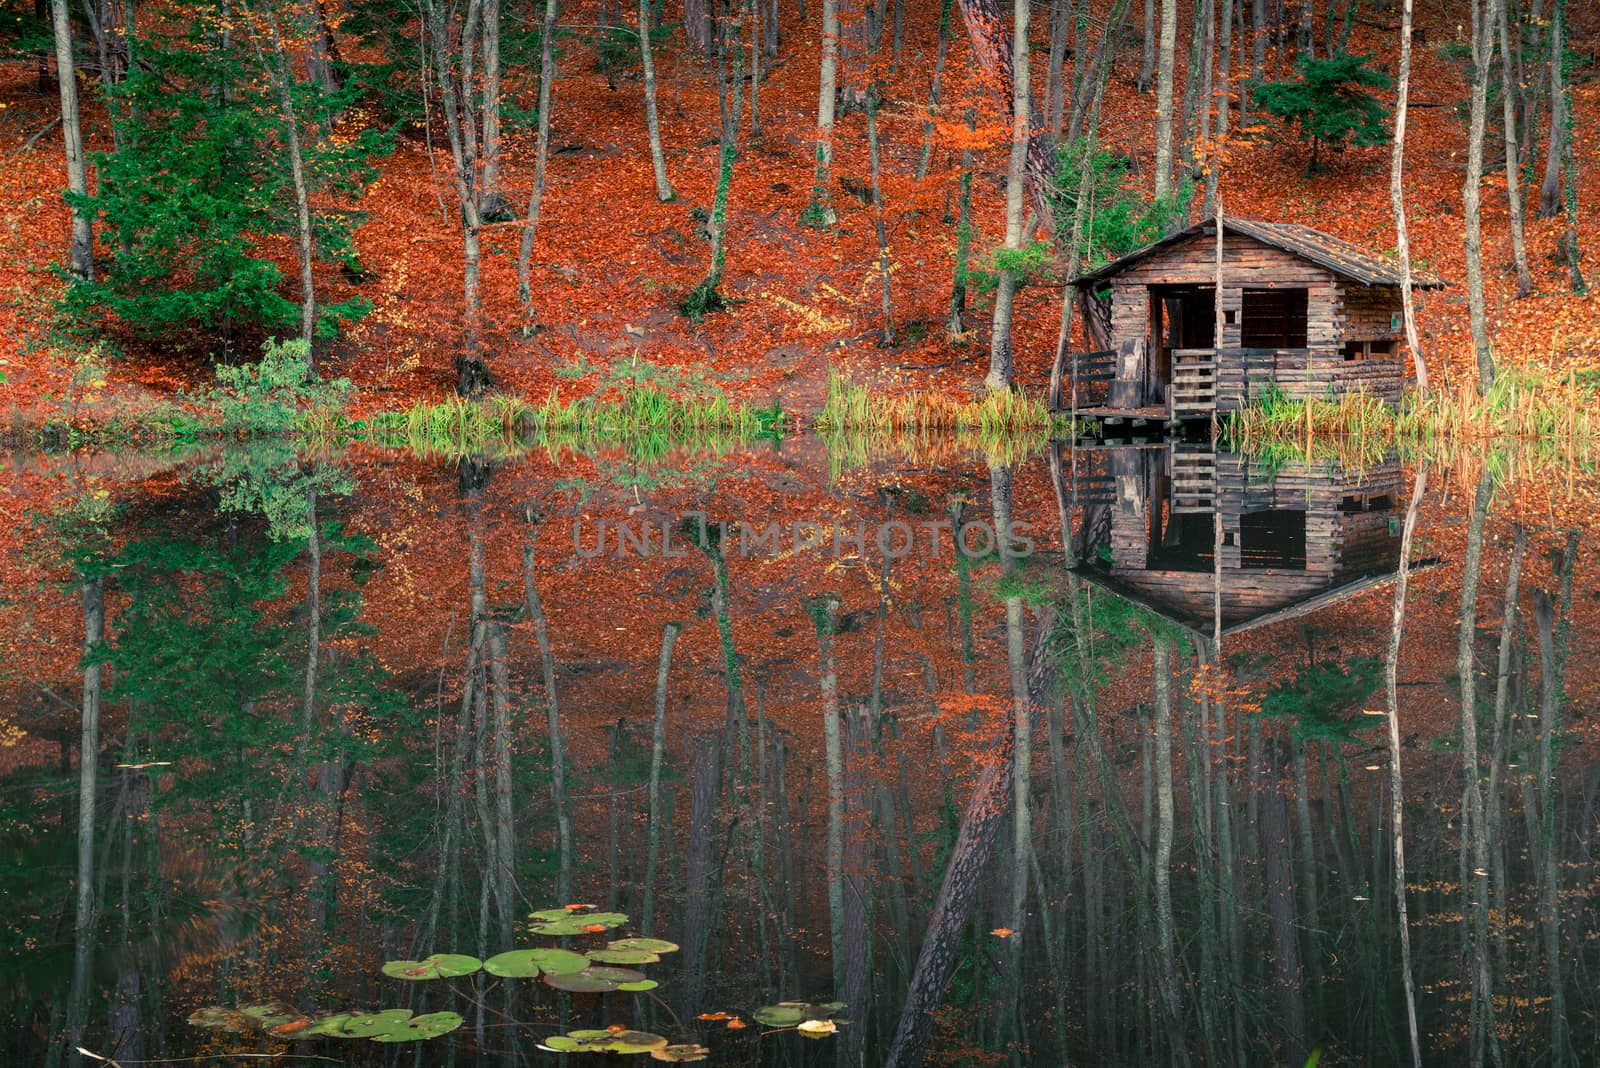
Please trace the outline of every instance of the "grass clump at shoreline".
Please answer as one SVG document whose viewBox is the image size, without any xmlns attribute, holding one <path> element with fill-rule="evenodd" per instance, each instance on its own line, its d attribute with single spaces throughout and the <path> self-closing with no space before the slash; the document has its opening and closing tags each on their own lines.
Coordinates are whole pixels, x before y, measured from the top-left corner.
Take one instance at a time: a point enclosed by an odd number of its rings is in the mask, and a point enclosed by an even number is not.
<svg viewBox="0 0 1600 1068">
<path fill-rule="evenodd" d="M 453 398 L 437 403 L 421 403 L 403 412 L 381 414 L 350 429 L 350 437 L 425 455 L 465 456 L 486 453 L 512 454 L 542 447 L 552 451 L 618 445 L 651 455 L 679 446 L 714 451 L 781 434 L 785 420 L 779 409 L 759 409 L 732 402 L 723 394 L 683 398 L 653 387 L 639 387 L 608 398 L 591 396 L 564 403 L 554 392 L 538 405 L 510 395 L 492 395 L 479 400 Z"/>
<path fill-rule="evenodd" d="M 1357 461 L 1395 450 L 1408 459 L 1447 459 L 1468 445 L 1493 442 L 1512 443 L 1518 452 L 1554 462 L 1589 463 L 1600 443 L 1600 384 L 1572 372 L 1559 378 L 1533 371 L 1503 371 L 1481 395 L 1469 382 L 1452 391 L 1408 395 L 1396 407 L 1367 392 L 1355 392 L 1333 397 L 1293 399 L 1274 389 L 1242 411 L 1229 413 L 1220 427 L 1223 442 L 1243 453 Z"/>
</svg>

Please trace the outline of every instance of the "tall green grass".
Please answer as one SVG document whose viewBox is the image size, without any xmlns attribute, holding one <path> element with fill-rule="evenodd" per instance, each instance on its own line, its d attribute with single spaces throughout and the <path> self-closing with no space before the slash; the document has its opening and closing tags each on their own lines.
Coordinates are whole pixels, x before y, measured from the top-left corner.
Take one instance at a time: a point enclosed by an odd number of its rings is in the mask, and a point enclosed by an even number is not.
<svg viewBox="0 0 1600 1068">
<path fill-rule="evenodd" d="M 585 397 L 565 403 L 553 392 L 539 405 L 510 395 L 494 395 L 478 400 L 452 398 L 438 403 L 418 404 L 403 412 L 380 414 L 353 432 L 355 437 L 429 456 L 508 455 L 539 449 L 584 451 L 605 446 L 625 446 L 636 453 L 660 454 L 675 447 L 717 451 L 783 432 L 783 415 L 775 409 L 757 409 L 730 401 L 722 394 L 684 400 L 652 386 L 627 390 L 612 398 Z"/>
</svg>

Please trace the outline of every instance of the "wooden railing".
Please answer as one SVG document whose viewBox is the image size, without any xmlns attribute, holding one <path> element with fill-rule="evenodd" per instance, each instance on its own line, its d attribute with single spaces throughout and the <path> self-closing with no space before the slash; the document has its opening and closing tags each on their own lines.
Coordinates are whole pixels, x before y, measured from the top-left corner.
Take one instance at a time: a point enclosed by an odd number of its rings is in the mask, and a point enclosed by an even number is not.
<svg viewBox="0 0 1600 1068">
<path fill-rule="evenodd" d="M 1092 352 L 1071 354 L 1062 399 L 1058 407 L 1075 409 L 1107 404 L 1111 384 L 1116 376 L 1118 353 L 1113 349 Z"/>
</svg>

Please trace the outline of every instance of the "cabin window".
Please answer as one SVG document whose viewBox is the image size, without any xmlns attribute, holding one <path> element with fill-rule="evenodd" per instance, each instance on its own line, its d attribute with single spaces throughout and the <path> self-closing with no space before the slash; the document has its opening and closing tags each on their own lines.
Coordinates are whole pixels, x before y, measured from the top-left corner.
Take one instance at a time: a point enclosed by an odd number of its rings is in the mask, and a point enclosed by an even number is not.
<svg viewBox="0 0 1600 1068">
<path fill-rule="evenodd" d="M 1288 289 L 1246 289 L 1242 291 L 1241 346 L 1248 348 L 1279 349 L 1302 349 L 1307 347 L 1308 290 L 1303 288 Z"/>
<path fill-rule="evenodd" d="M 1264 510 L 1244 514 L 1240 519 L 1240 564 L 1246 569 L 1306 570 L 1306 512 L 1291 510 Z"/>
<path fill-rule="evenodd" d="M 1343 347 L 1342 353 L 1345 361 L 1359 361 L 1367 358 L 1367 347 L 1365 342 L 1357 341 L 1348 341 Z"/>
</svg>

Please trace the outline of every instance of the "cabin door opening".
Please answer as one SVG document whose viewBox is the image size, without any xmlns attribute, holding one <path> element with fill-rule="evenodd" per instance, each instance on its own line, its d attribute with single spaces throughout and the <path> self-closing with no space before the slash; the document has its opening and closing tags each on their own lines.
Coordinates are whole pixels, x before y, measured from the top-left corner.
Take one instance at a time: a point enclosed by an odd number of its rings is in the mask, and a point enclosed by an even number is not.
<svg viewBox="0 0 1600 1068">
<path fill-rule="evenodd" d="M 1150 286 L 1150 314 L 1149 357 L 1145 368 L 1144 401 L 1145 405 L 1166 405 L 1170 404 L 1173 379 L 1174 352 L 1178 350 L 1209 350 L 1214 348 L 1215 326 L 1215 289 L 1211 286 L 1186 285 L 1182 286 Z"/>
</svg>

